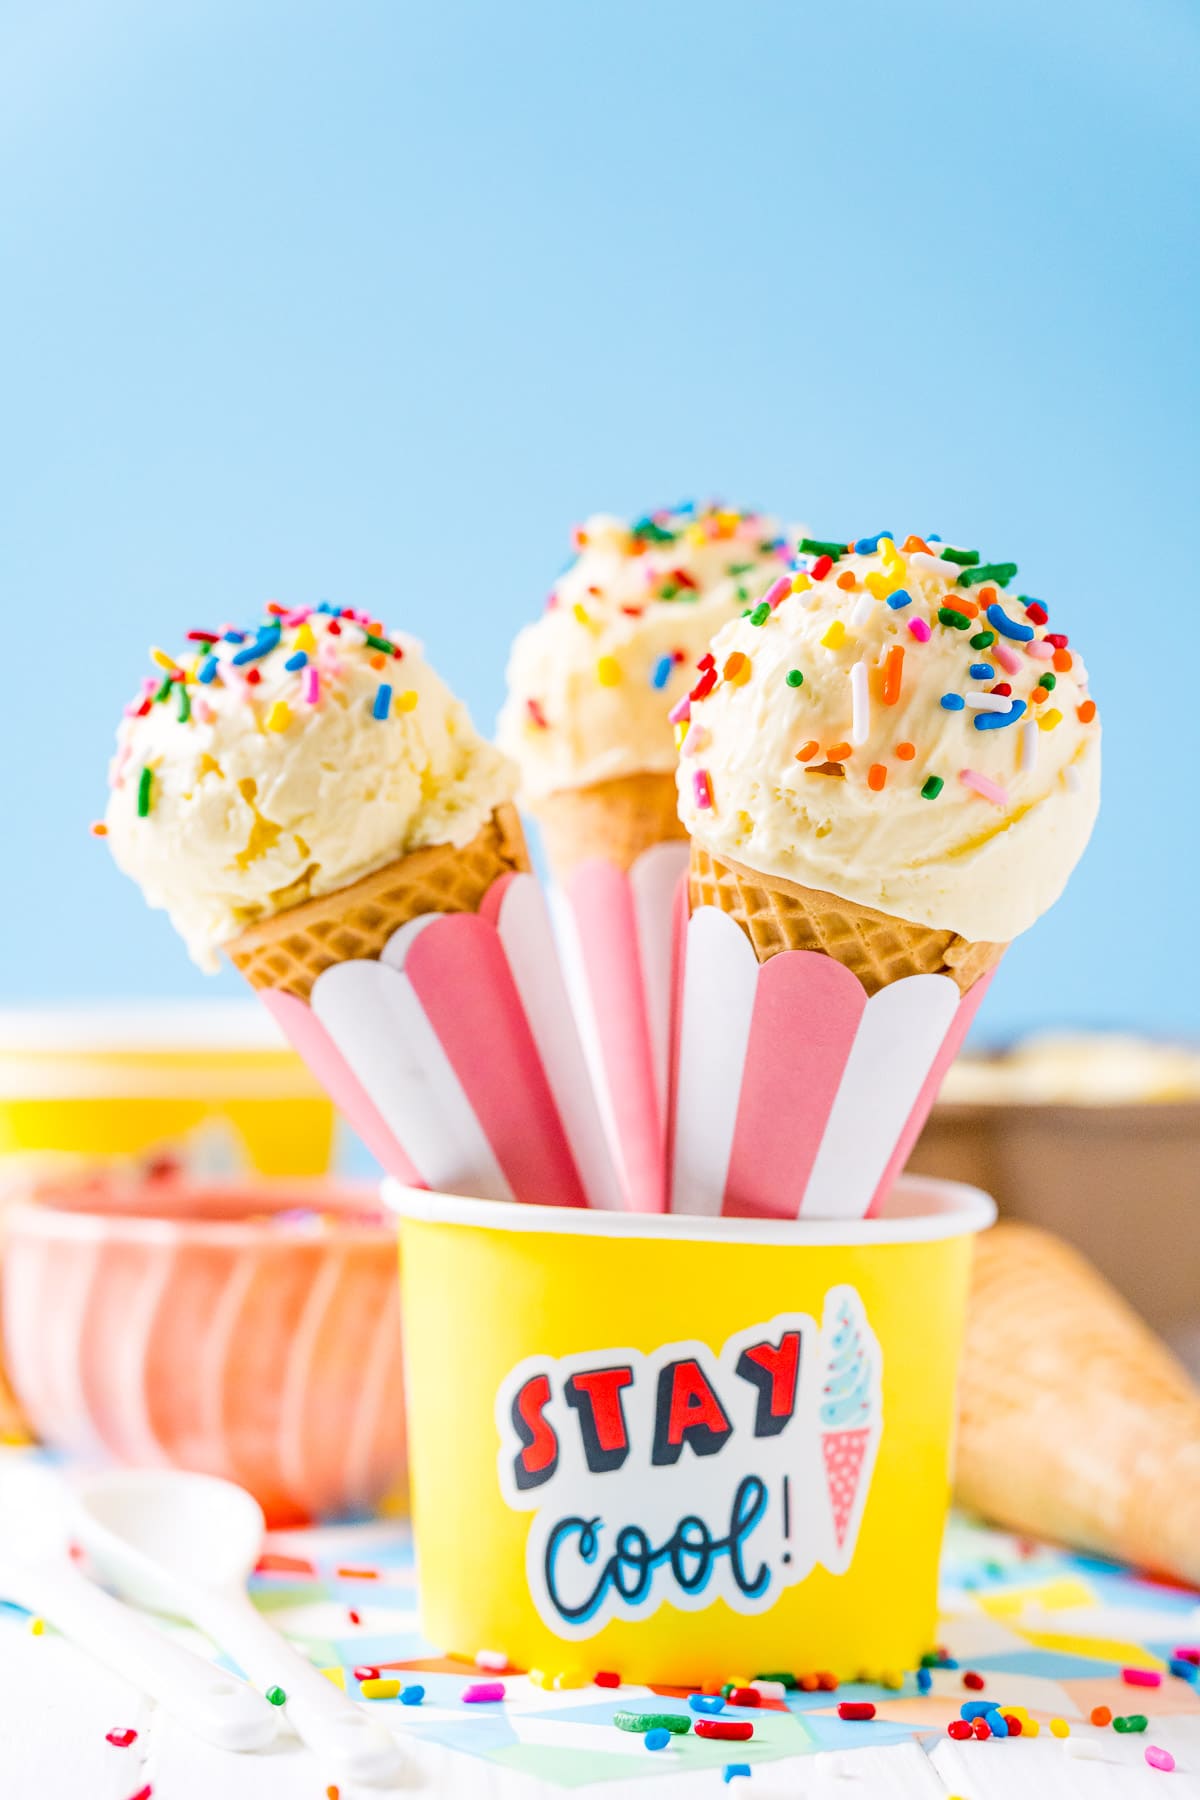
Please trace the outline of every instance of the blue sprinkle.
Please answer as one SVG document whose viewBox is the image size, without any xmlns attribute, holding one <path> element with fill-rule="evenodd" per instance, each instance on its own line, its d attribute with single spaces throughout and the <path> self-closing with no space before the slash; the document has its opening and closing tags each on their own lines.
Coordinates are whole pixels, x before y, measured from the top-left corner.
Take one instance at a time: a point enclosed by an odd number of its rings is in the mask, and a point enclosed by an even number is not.
<svg viewBox="0 0 1200 1800">
<path fill-rule="evenodd" d="M 978 663 L 970 666 L 969 673 L 972 678 L 978 680 L 991 679 L 995 673 L 994 667 L 986 663 Z"/>
<path fill-rule="evenodd" d="M 215 655 L 209 655 L 201 665 L 198 671 L 198 680 L 205 685 L 212 683 L 216 676 L 218 669 L 218 662 Z"/>
<path fill-rule="evenodd" d="M 927 533 L 924 540 L 929 543 L 939 542 L 943 541 L 940 534 L 934 533 Z"/>
<path fill-rule="evenodd" d="M 651 675 L 651 683 L 654 688 L 660 690 L 665 687 L 674 666 L 674 658 L 669 654 L 664 654 L 656 663 Z"/>
<path fill-rule="evenodd" d="M 287 659 L 284 665 L 286 672 L 296 672 L 304 668 L 308 660 L 307 654 L 302 651 L 298 651 Z"/>
<path fill-rule="evenodd" d="M 406 1706 L 417 1706 L 421 1704 L 425 1695 L 425 1688 L 421 1685 L 411 1685 L 403 1688 L 399 1697 L 402 1704 Z"/>
<path fill-rule="evenodd" d="M 737 1777 L 749 1777 L 751 1773 L 750 1765 L 743 1763 L 732 1763 L 724 1766 L 723 1773 L 723 1781 L 727 1784 Z"/>
<path fill-rule="evenodd" d="M 1009 1736 L 1009 1728 L 1007 1723 L 999 1709 L 994 1706 L 984 1715 L 987 1723 L 994 1737 L 1003 1738 Z"/>
<path fill-rule="evenodd" d="M 932 1673 L 929 1668 L 924 1667 L 917 1669 L 916 1678 L 919 1691 L 923 1693 L 929 1693 L 932 1688 Z"/>
<path fill-rule="evenodd" d="M 247 664 L 260 659 L 265 656 L 279 644 L 281 633 L 281 627 L 278 623 L 262 627 L 253 642 L 238 650 L 232 658 L 233 665 L 238 666 Z"/>
<path fill-rule="evenodd" d="M 959 1668 L 960 1664 L 958 1660 L 951 1657 L 945 1657 L 940 1659 L 935 1666 L 942 1669 L 955 1670 Z"/>
<path fill-rule="evenodd" d="M 1026 702 L 1014 698 L 1008 712 L 977 712 L 974 720 L 975 728 L 981 730 L 991 730 L 1003 728 L 1015 722 L 1026 711 Z"/>
<path fill-rule="evenodd" d="M 1171 1658 L 1168 1665 L 1170 1673 L 1195 1685 L 1200 1682 L 1200 1667 L 1186 1659 L 1178 1658 Z"/>
<path fill-rule="evenodd" d="M 244 643 L 247 635 L 245 632 L 232 628 L 223 633 L 224 641 L 237 644 Z"/>
<path fill-rule="evenodd" d="M 1028 642 L 1034 638 L 1034 626 L 1018 623 L 1008 616 L 999 602 L 989 605 L 986 616 L 995 629 L 1004 636 L 1019 642 Z"/>
<path fill-rule="evenodd" d="M 714 1716 L 723 1711 L 726 1703 L 724 1697 L 720 1695 L 712 1696 L 705 1696 L 701 1694 L 693 1694 L 689 1696 L 688 1703 L 691 1710 L 699 1714 Z"/>
<path fill-rule="evenodd" d="M 646 1733 L 643 1740 L 646 1749 L 650 1751 L 658 1751 L 664 1749 L 670 1743 L 672 1734 L 667 1728 L 657 1727 Z"/>
<path fill-rule="evenodd" d="M 995 1703 L 991 1701 L 970 1701 L 962 1703 L 960 1710 L 961 1717 L 966 1721 L 970 1722 L 979 1717 L 983 1717 L 995 1709 Z"/>
<path fill-rule="evenodd" d="M 902 609 L 911 603 L 912 597 L 908 591 L 902 588 L 887 596 L 887 605 L 894 610 Z"/>
<path fill-rule="evenodd" d="M 375 719 L 381 721 L 386 720 L 389 714 L 393 691 L 391 685 L 386 683 L 380 683 L 375 698 L 373 708 L 373 715 Z"/>
<path fill-rule="evenodd" d="M 678 503 L 674 510 L 678 515 L 691 515 L 695 513 L 696 505 L 693 500 L 686 500 Z"/>
<path fill-rule="evenodd" d="M 321 613 L 337 617 L 341 616 L 343 608 L 326 600 L 322 600 L 318 605 L 316 610 Z"/>
<path fill-rule="evenodd" d="M 940 703 L 942 708 L 948 711 L 958 711 L 964 709 L 965 703 L 961 695 L 953 693 L 947 693 L 942 695 Z"/>
<path fill-rule="evenodd" d="M 856 541 L 853 547 L 855 553 L 867 555 L 873 554 L 877 551 L 881 538 L 886 537 L 894 540 L 894 534 L 889 529 L 870 537 L 864 537 Z"/>
</svg>

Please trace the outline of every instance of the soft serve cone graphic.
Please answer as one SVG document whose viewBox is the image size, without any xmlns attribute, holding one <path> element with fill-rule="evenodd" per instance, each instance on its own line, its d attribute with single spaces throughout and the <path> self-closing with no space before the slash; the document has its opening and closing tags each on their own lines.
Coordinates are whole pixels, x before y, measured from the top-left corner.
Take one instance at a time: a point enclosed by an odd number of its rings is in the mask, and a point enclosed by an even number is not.
<svg viewBox="0 0 1200 1800">
<path fill-rule="evenodd" d="M 870 1480 L 869 1453 L 873 1448 L 877 1419 L 874 1372 L 876 1349 L 856 1291 L 840 1287 L 827 1296 L 823 1326 L 824 1362 L 820 1406 L 821 1444 L 837 1552 L 844 1551 L 851 1525 L 860 1511 L 859 1496 Z"/>
</svg>

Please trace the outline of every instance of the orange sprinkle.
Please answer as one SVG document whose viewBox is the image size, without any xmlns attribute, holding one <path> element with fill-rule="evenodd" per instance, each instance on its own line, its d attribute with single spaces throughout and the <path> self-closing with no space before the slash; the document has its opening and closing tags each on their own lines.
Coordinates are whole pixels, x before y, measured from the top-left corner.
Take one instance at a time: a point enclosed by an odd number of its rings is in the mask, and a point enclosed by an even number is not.
<svg viewBox="0 0 1200 1800">
<path fill-rule="evenodd" d="M 1095 702 L 1089 699 L 1080 704 L 1077 710 L 1077 715 L 1081 723 L 1090 723 L 1097 711 Z"/>
<path fill-rule="evenodd" d="M 905 761 L 909 761 L 914 759 L 916 754 L 915 746 L 910 742 L 906 741 L 897 745 L 896 750 L 896 754 L 898 758 Z"/>
<path fill-rule="evenodd" d="M 371 667 L 377 670 L 381 669 L 385 666 L 386 658 L 382 653 L 375 653 L 370 656 L 369 661 Z"/>
<path fill-rule="evenodd" d="M 1090 1722 L 1094 1725 L 1100 1727 L 1110 1724 L 1113 1716 L 1110 1707 L 1099 1705 L 1092 1709 L 1090 1716 Z"/>
<path fill-rule="evenodd" d="M 856 585 L 856 577 L 853 571 L 848 570 L 838 576 L 836 584 L 839 588 L 849 591 L 853 590 Z"/>
<path fill-rule="evenodd" d="M 997 602 L 997 591 L 995 587 L 989 584 L 985 584 L 978 591 L 979 604 L 987 606 Z"/>
<path fill-rule="evenodd" d="M 749 657 L 740 651 L 733 651 L 726 660 L 723 667 L 723 674 L 725 679 L 735 685 L 741 685 L 749 678 L 751 671 L 751 665 Z"/>
<path fill-rule="evenodd" d="M 882 790 L 886 783 L 887 771 L 885 766 L 877 763 L 871 766 L 868 772 L 868 785 L 870 789 L 877 792 Z"/>
<path fill-rule="evenodd" d="M 809 762 L 819 749 L 818 741 L 807 741 L 796 754 L 796 759 L 805 762 Z"/>
<path fill-rule="evenodd" d="M 108 833 L 108 828 L 106 823 L 102 820 L 97 820 L 91 824 L 90 829 L 91 835 L 98 838 L 105 837 Z"/>
<path fill-rule="evenodd" d="M 952 602 L 953 608 L 968 618 L 975 618 L 979 616 L 979 606 L 975 601 L 962 596 L 956 596 Z M 985 590 L 981 590 L 981 595 Z"/>
<path fill-rule="evenodd" d="M 829 747 L 828 753 L 828 761 L 842 762 L 849 758 L 852 753 L 852 745 L 842 742 Z"/>
<path fill-rule="evenodd" d="M 1059 672 L 1067 672 L 1073 667 L 1073 658 L 1068 650 L 1060 648 L 1055 650 L 1053 661 L 1053 668 Z"/>
<path fill-rule="evenodd" d="M 1031 704 L 1039 704 L 1048 698 L 1048 691 L 1039 685 L 1032 690 L 1030 697 Z"/>
<path fill-rule="evenodd" d="M 902 645 L 894 645 L 889 649 L 884 663 L 881 698 L 885 705 L 895 705 L 900 697 L 905 649 Z"/>
<path fill-rule="evenodd" d="M 901 547 L 904 553 L 910 553 L 916 551 L 929 554 L 929 546 L 923 538 L 914 534 L 910 534 Z"/>
</svg>

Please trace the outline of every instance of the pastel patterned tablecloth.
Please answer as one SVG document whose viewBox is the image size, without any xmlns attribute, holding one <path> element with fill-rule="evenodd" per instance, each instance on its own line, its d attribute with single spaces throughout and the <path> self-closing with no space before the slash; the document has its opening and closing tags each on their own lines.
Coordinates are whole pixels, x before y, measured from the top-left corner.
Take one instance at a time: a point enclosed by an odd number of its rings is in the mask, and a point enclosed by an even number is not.
<svg viewBox="0 0 1200 1800">
<path fill-rule="evenodd" d="M 1200 1596 L 956 1520 L 947 1538 L 942 1577 L 942 1642 L 961 1668 L 933 1670 L 931 1692 L 921 1692 L 911 1671 L 899 1690 L 867 1683 L 844 1687 L 836 1694 L 799 1692 L 732 1716 L 754 1719 L 754 1740 L 743 1744 L 707 1743 L 689 1734 L 656 1755 L 612 1723 L 618 1708 L 649 1707 L 656 1697 L 647 1689 L 547 1691 L 520 1674 L 504 1673 L 505 1699 L 499 1706 L 463 1703 L 465 1687 L 484 1677 L 469 1663 L 444 1658 L 420 1636 L 412 1540 L 402 1525 L 277 1535 L 254 1583 L 257 1604 L 351 1694 L 360 1692 L 355 1667 L 371 1666 L 426 1689 L 420 1707 L 375 1700 L 405 1731 L 564 1791 L 598 1783 L 661 1778 L 746 1763 L 759 1778 L 754 1791 L 770 1792 L 768 1765 L 788 1759 L 907 1744 L 942 1758 L 959 1754 L 944 1732 L 965 1699 L 985 1698 L 1025 1708 L 1043 1724 L 1038 1756 L 1059 1758 L 1064 1794 L 1099 1760 L 1137 1768 L 1149 1779 L 1143 1751 L 1151 1743 L 1170 1748 L 1178 1762 L 1175 1792 L 1200 1790 L 1200 1690 L 1167 1666 L 1178 1647 L 1200 1644 Z M 1146 1735 L 1122 1738 L 1087 1722 L 1097 1706 L 1148 1716 Z M 872 1700 L 877 1716 L 867 1724 L 839 1720 L 836 1703 L 847 1698 Z M 1130 1686 L 1121 1677 L 1127 1667 L 1161 1674 L 1160 1686 Z M 998 1741 L 984 1746 L 1001 1777 L 1001 1759 L 1018 1748 Z M 1066 1720 L 1076 1743 L 1049 1738 L 1050 1718 Z M 963 1687 L 968 1668 L 984 1678 L 983 1694 Z M 1094 1785 L 1082 1791 L 1124 1793 L 1141 1787 Z M 982 1797 L 975 1757 L 970 1794 Z M 1082 1763 L 1080 1739 L 1095 1749 Z"/>
</svg>

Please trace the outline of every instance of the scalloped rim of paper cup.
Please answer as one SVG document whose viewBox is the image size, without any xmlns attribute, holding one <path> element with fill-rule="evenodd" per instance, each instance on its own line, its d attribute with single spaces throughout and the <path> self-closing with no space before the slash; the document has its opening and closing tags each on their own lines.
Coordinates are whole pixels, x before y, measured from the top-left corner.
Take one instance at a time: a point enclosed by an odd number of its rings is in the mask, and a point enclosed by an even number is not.
<svg viewBox="0 0 1200 1800">
<path fill-rule="evenodd" d="M 977 1233 L 989 1227 L 997 1217 L 996 1203 L 982 1189 L 946 1179 L 905 1176 L 898 1178 L 880 1215 L 870 1219 L 774 1220 L 675 1213 L 631 1213 L 481 1200 L 408 1187 L 390 1178 L 382 1186 L 383 1203 L 402 1219 L 515 1232 L 804 1247 L 870 1245 L 938 1240 Z"/>
</svg>

